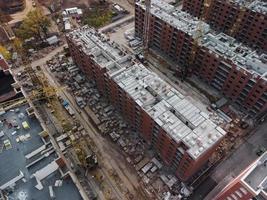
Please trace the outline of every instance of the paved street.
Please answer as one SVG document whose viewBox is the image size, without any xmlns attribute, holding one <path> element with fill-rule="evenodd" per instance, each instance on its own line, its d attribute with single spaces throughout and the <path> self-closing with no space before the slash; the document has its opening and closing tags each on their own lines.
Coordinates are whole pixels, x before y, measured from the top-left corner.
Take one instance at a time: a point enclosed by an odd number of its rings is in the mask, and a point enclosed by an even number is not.
<svg viewBox="0 0 267 200">
<path fill-rule="evenodd" d="M 211 175 L 212 178 L 217 182 L 221 181 L 223 178 L 230 174 L 233 177 L 235 177 L 246 167 L 254 160 L 258 157 L 256 154 L 257 149 L 261 146 L 265 147 L 267 150 L 267 123 L 265 122 L 258 127 L 249 135 L 244 144 L 243 144 L 227 159 L 216 167 Z"/>
<path fill-rule="evenodd" d="M 215 168 L 208 179 L 202 183 L 203 188 L 206 188 L 210 186 L 210 180 L 217 182 L 218 185 L 216 187 L 204 200 L 211 200 L 214 195 L 224 187 L 234 178 L 239 175 L 239 173 L 243 171 L 247 166 L 257 158 L 256 151 L 260 145 L 267 149 L 267 121 L 258 127 L 251 133 L 243 144 L 232 154 L 224 161 Z M 197 190 L 200 195 L 204 194 L 207 195 L 209 191 L 200 188 Z M 198 200 L 200 196 L 195 196 L 196 197 L 191 200 Z M 212 190 L 215 185 L 209 189 Z"/>
</svg>

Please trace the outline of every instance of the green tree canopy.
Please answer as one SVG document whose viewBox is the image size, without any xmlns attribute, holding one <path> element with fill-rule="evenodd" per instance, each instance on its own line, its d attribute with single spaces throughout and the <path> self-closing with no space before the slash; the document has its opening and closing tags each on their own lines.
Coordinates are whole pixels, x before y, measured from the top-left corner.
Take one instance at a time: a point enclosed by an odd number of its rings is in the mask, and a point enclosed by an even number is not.
<svg viewBox="0 0 267 200">
<path fill-rule="evenodd" d="M 4 46 L 0 45 L 0 55 L 1 53 L 6 60 L 10 60 L 11 58 L 11 54 L 10 53 Z"/>
<path fill-rule="evenodd" d="M 27 15 L 27 16 L 20 26 L 16 31 L 16 33 L 18 36 L 20 38 L 24 40 L 29 38 L 34 37 L 40 40 L 41 40 L 45 37 L 47 37 L 47 35 L 50 25 L 51 27 L 51 22 L 49 18 L 43 14 L 42 10 L 38 8 L 36 10 L 30 11 Z"/>
</svg>

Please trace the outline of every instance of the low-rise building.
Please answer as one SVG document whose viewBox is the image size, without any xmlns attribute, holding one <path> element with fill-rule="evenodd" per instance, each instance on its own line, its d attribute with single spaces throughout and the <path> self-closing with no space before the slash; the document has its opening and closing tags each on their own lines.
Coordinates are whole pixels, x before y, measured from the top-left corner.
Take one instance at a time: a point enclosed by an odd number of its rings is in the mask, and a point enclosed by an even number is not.
<svg viewBox="0 0 267 200">
<path fill-rule="evenodd" d="M 0 199 L 37 199 L 41 200 L 54 199 L 59 199 L 82 200 L 80 192 L 76 186 L 76 184 L 64 161 L 59 155 L 52 143 L 44 125 L 39 121 L 40 117 L 25 99 L 23 95 L 22 90 L 11 72 L 7 63 L 0 54 L 0 164 Z"/>
</svg>

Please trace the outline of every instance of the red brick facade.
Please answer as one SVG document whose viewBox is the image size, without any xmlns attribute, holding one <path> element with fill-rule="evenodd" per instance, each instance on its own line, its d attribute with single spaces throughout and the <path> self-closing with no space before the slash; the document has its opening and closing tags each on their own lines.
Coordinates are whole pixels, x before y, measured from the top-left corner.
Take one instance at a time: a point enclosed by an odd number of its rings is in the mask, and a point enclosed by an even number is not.
<svg viewBox="0 0 267 200">
<path fill-rule="evenodd" d="M 252 116 L 260 116 L 266 112 L 267 108 L 267 84 L 266 77 L 255 76 L 250 72 L 239 67 L 232 60 L 210 51 L 210 50 L 203 46 L 198 46 L 197 49 L 194 64 L 193 72 L 205 81 L 220 91 L 234 102 L 242 107 Z M 181 30 L 175 28 L 163 21 L 163 20 L 152 15 L 151 17 L 150 42 L 149 44 L 150 48 L 154 48 L 161 53 L 162 53 L 177 63 L 181 67 L 185 67 L 189 66 L 189 62 L 191 55 L 193 43 L 191 36 Z M 135 31 L 136 35 L 142 38 L 143 32 L 144 10 L 136 3 L 135 8 L 136 19 L 135 17 Z M 179 67 L 173 66 L 179 71 Z M 191 1 L 183 1 L 187 3 Z"/>
<path fill-rule="evenodd" d="M 229 1 L 221 0 L 211 0 L 210 7 L 208 11 L 205 21 L 211 25 L 211 27 L 219 31 L 229 34 L 245 44 L 258 49 L 262 50 L 267 51 L 267 29 L 266 31 L 267 23 L 267 15 L 262 13 L 251 10 L 251 9 L 238 6 L 237 4 Z M 183 10 L 187 12 L 196 17 L 200 17 L 203 12 L 204 0 L 184 0 L 183 3 Z"/>
<path fill-rule="evenodd" d="M 120 87 L 113 79 L 111 79 L 104 69 L 97 65 L 91 57 L 82 52 L 79 47 L 67 38 L 71 55 L 75 62 L 87 76 L 90 79 L 95 81 L 100 93 L 106 97 L 116 108 L 136 131 L 140 133 L 143 139 L 155 149 L 164 162 L 164 164 L 168 166 L 176 172 L 176 174 L 181 180 L 186 181 L 192 177 L 196 173 L 207 163 L 210 156 L 219 145 L 219 141 L 215 144 L 200 157 L 194 160 L 186 151 L 189 148 L 182 142 L 178 143 L 167 134 L 162 127 L 161 127 L 122 89 Z"/>
</svg>

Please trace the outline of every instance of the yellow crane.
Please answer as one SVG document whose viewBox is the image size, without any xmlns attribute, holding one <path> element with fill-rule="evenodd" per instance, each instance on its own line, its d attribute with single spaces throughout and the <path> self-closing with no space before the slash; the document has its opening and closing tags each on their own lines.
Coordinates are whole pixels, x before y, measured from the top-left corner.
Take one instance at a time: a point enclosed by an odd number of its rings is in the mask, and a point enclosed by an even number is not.
<svg viewBox="0 0 267 200">
<path fill-rule="evenodd" d="M 55 117 L 59 122 L 64 132 L 69 132 L 72 126 L 66 118 L 68 118 L 62 112 L 63 108 L 58 98 L 57 92 L 63 91 L 61 86 L 60 88 L 51 86 L 47 78 L 43 72 L 40 67 L 37 67 L 38 75 L 32 67 L 28 62 L 27 56 L 23 59 L 24 65 L 24 70 L 28 73 L 30 78 L 32 82 L 35 87 L 29 96 L 28 100 L 34 102 L 42 100 L 45 100 Z M 83 140 L 73 140 L 70 136 L 71 143 L 75 151 L 77 157 L 82 166 L 86 168 L 91 168 L 97 165 L 98 161 L 96 155 L 86 145 Z M 25 98 L 23 99 L 19 99 L 18 102 L 9 102 L 13 105 L 24 103 L 26 103 Z"/>
<path fill-rule="evenodd" d="M 191 55 L 189 59 L 188 65 L 189 66 L 185 66 L 183 71 L 182 72 L 182 79 L 186 78 L 186 77 L 188 74 L 188 67 L 191 68 L 193 65 L 195 60 L 198 47 L 199 42 L 203 36 L 203 26 L 204 20 L 208 20 L 207 19 L 209 12 L 210 7 L 212 3 L 212 0 L 204 0 L 204 5 L 200 15 L 200 20 L 197 25 L 196 32 L 197 30 L 197 33 L 194 39 L 193 44 L 192 46 L 190 55 Z"/>
<path fill-rule="evenodd" d="M 234 36 L 238 31 L 241 25 L 241 23 L 245 16 L 247 9 L 246 7 L 251 3 L 251 1 L 247 1 L 249 2 L 243 3 L 245 4 L 241 7 L 237 17 L 236 20 L 233 25 L 229 31 L 229 35 L 232 36 Z"/>
<path fill-rule="evenodd" d="M 33 103 L 37 101 L 44 100 L 48 97 L 50 98 L 55 95 L 56 95 L 57 92 L 62 90 L 62 88 L 51 88 L 45 88 L 46 94 L 44 94 L 44 91 L 40 91 L 36 90 L 32 91 L 32 93 L 26 98 L 27 97 L 23 97 L 11 100 L 6 101 L 2 103 L 0 103 L 0 109 L 7 110 L 12 109 L 17 107 L 28 103 L 28 101 L 32 101 Z M 52 90 L 52 89 L 53 89 L 53 93 Z"/>
</svg>

